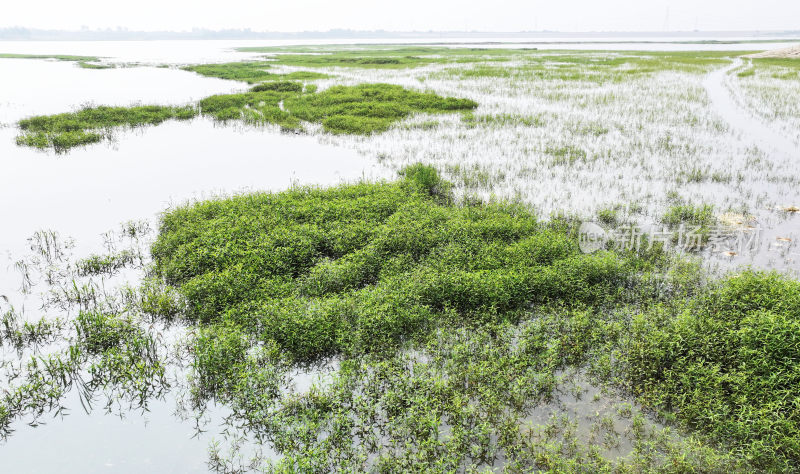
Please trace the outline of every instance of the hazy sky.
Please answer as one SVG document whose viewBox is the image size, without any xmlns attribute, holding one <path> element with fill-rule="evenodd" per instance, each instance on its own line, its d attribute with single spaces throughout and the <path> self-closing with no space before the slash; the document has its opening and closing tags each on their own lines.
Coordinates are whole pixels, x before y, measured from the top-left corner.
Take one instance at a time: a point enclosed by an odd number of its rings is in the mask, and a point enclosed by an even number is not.
<svg viewBox="0 0 800 474">
<path fill-rule="evenodd" d="M 0 9 L 0 27 L 15 26 L 60 29 L 123 27 L 138 30 L 185 30 L 195 27 L 215 29 L 230 28 L 250 28 L 256 30 L 282 31 L 325 30 L 336 28 L 368 30 L 457 30 L 512 31 L 528 30 L 599 31 L 726 30 L 767 30 L 800 29 L 800 0 L 482 0 L 411 0 L 384 2 L 368 0 L 142 0 L 119 2 L 104 0 L 7 0 Z"/>
</svg>

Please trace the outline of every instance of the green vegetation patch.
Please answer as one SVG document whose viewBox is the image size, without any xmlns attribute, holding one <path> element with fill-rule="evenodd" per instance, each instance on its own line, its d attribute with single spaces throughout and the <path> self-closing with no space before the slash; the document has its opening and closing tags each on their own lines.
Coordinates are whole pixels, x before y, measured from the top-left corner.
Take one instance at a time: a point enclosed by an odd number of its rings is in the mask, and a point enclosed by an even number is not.
<svg viewBox="0 0 800 474">
<path fill-rule="evenodd" d="M 326 130 L 333 133 L 366 134 L 385 131 L 394 123 L 414 113 L 444 113 L 471 110 L 477 107 L 477 103 L 469 99 L 447 98 L 431 93 L 412 91 L 396 85 L 384 84 L 364 84 L 355 86 L 335 86 L 315 94 L 308 94 L 287 99 L 285 103 L 286 109 L 299 118 L 311 122 L 321 122 Z"/>
<path fill-rule="evenodd" d="M 164 213 L 142 285 L 102 299 L 91 285 L 69 284 L 55 295 L 80 307 L 76 318 L 28 323 L 11 310 L 0 318 L 0 343 L 19 350 L 62 339 L 64 349 L 23 355 L 0 397 L 0 438 L 7 438 L 16 423 L 59 413 L 67 392 L 77 387 L 84 402 L 143 409 L 168 389 L 166 362 L 176 353 L 190 370 L 180 389 L 188 408 L 201 420 L 210 404 L 230 409 L 228 434 L 249 436 L 280 456 L 257 466 L 271 472 L 466 472 L 500 468 L 515 472 L 790 472 L 800 469 L 800 417 L 796 389 L 800 381 L 800 283 L 777 275 L 747 271 L 710 281 L 700 265 L 667 253 L 657 244 L 647 251 L 580 253 L 575 237 L 580 223 L 563 217 L 540 222 L 529 208 L 504 202 L 454 201 L 450 185 L 431 167 L 416 164 L 401 171 L 401 180 L 251 194 L 188 204 Z M 82 275 L 108 274 L 142 265 L 135 249 L 66 263 Z M 166 345 L 158 334 L 161 323 L 186 325 L 187 337 Z M 238 459 L 228 459 L 212 445 L 209 465 L 218 472 L 235 472 Z M 309 387 L 294 387 L 294 376 L 324 373 Z M 136 236 L 140 229 L 129 223 L 125 235 Z M 609 209 L 605 221 L 618 220 Z"/>
<path fill-rule="evenodd" d="M 713 224 L 716 221 L 713 210 L 713 206 L 709 205 L 676 204 L 669 207 L 662 217 L 662 222 L 674 226 L 684 223 L 696 226 L 707 227 Z"/>
<path fill-rule="evenodd" d="M 26 54 L 0 53 L 0 59 L 50 59 L 60 61 L 76 62 L 81 68 L 92 69 L 106 69 L 113 68 L 113 65 L 102 64 L 98 64 L 101 60 L 101 58 L 93 56 L 60 55 L 48 55 Z"/>
<path fill-rule="evenodd" d="M 209 77 L 213 77 L 230 80 L 243 81 L 252 84 L 268 81 L 289 81 L 322 79 L 331 77 L 325 74 L 307 71 L 298 71 L 287 73 L 277 73 L 269 72 L 268 69 L 276 63 L 263 61 L 255 62 L 239 62 L 185 66 L 183 70 L 194 72 Z"/>
<path fill-rule="evenodd" d="M 254 194 L 188 205 L 165 214 L 153 249 L 154 271 L 187 302 L 180 316 L 196 325 L 193 392 L 196 402 L 224 401 L 251 431 L 271 441 L 282 456 L 278 471 L 382 470 L 393 472 L 414 468 L 446 472 L 501 462 L 517 469 L 572 470 L 577 464 L 602 472 L 635 468 L 644 471 L 793 470 L 800 461 L 797 442 L 800 419 L 795 391 L 798 381 L 800 284 L 774 275 L 746 272 L 704 287 L 700 269 L 683 263 L 669 266 L 664 254 L 580 253 L 569 221 L 540 222 L 527 208 L 503 203 L 456 205 L 446 183 L 429 167 L 418 165 L 405 169 L 400 182 L 350 185 L 327 189 L 301 188 L 277 194 Z M 613 417 L 597 417 L 588 442 L 567 419 L 551 418 L 531 427 L 528 417 L 564 383 L 557 374 L 568 367 L 586 370 L 599 380 L 638 395 L 640 402 L 699 436 L 683 439 L 673 434 L 656 435 L 638 414 L 626 433 L 615 432 Z M 287 371 L 338 356 L 341 365 L 328 382 L 304 394 L 279 396 Z M 619 458 L 603 455 L 592 446 L 614 447 L 628 435 L 635 447 Z"/>
<path fill-rule="evenodd" d="M 182 107 L 149 105 L 147 106 L 117 107 L 102 106 L 98 107 L 86 107 L 75 112 L 33 117 L 21 120 L 18 124 L 23 133 L 16 139 L 18 145 L 44 149 L 52 148 L 57 152 L 62 152 L 77 146 L 98 142 L 110 135 L 111 129 L 124 126 L 133 127 L 159 124 L 169 119 L 189 120 L 198 114 L 196 107 Z"/>
<path fill-rule="evenodd" d="M 300 120 L 287 111 L 281 108 L 282 102 L 289 97 L 299 94 L 298 89 L 302 90 L 302 84 L 277 82 L 259 85 L 254 87 L 251 92 L 236 94 L 226 94 L 211 96 L 202 100 L 198 104 L 202 114 L 213 118 L 219 121 L 243 121 L 254 124 L 276 124 L 287 130 L 299 130 L 301 126 Z"/>
<path fill-rule="evenodd" d="M 23 133 L 17 137 L 17 145 L 43 149 L 52 148 L 58 153 L 77 146 L 98 142 L 110 136 L 111 129 L 124 126 L 132 127 L 157 124 L 169 119 L 186 120 L 202 114 L 220 121 L 241 121 L 254 124 L 276 124 L 287 130 L 301 130 L 303 121 L 321 123 L 326 131 L 333 133 L 366 135 L 385 131 L 393 124 L 415 113 L 445 113 L 475 109 L 477 103 L 471 100 L 437 96 L 433 93 L 413 91 L 396 85 L 384 84 L 365 84 L 354 86 L 338 86 L 319 92 L 300 83 L 288 81 L 278 81 L 255 85 L 250 92 L 210 96 L 200 101 L 197 107 L 140 106 L 128 107 L 88 107 L 72 113 L 34 117 L 20 121 L 19 126 Z"/>
<path fill-rule="evenodd" d="M 691 301 L 670 317 L 654 314 L 641 315 L 634 320 L 631 351 L 626 355 L 633 390 L 649 405 L 661 410 L 673 412 L 686 426 L 711 433 L 714 437 L 743 451 L 743 457 L 751 459 L 760 469 L 776 472 L 796 471 L 800 465 L 800 409 L 798 388 L 800 384 L 800 283 L 772 275 L 743 273 L 713 286 L 705 294 Z"/>
<path fill-rule="evenodd" d="M 800 59 L 794 58 L 753 58 L 749 68 L 737 74 L 740 77 L 746 77 L 760 75 L 783 80 L 800 80 Z"/>
<path fill-rule="evenodd" d="M 298 189 L 279 194 L 258 194 L 198 204 L 171 212 L 163 218 L 160 235 L 152 249 L 157 273 L 179 289 L 189 302 L 188 318 L 213 327 L 233 325 L 263 341 L 273 341 L 296 361 L 311 361 L 335 354 L 384 353 L 400 346 L 403 341 L 425 334 L 438 325 L 515 320 L 531 304 L 595 305 L 615 297 L 630 269 L 625 261 L 612 254 L 583 255 L 569 236 L 546 230 L 529 210 L 507 205 L 460 207 L 449 204 L 448 185 L 431 168 L 418 166 L 405 170 L 406 180 L 387 184 L 364 184 L 327 189 Z"/>
</svg>

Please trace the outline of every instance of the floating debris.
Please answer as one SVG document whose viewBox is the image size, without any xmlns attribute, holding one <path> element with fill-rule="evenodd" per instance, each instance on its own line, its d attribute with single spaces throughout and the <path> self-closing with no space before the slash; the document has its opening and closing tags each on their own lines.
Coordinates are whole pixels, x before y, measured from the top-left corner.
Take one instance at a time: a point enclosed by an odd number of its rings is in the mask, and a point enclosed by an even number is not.
<svg viewBox="0 0 800 474">
<path fill-rule="evenodd" d="M 776 240 L 783 242 L 792 242 L 792 239 L 787 237 L 777 237 Z"/>
<path fill-rule="evenodd" d="M 738 213 L 728 212 L 722 214 L 717 217 L 718 221 L 722 224 L 729 227 L 741 227 L 749 229 L 755 228 L 751 225 L 755 219 L 754 217 Z"/>
<path fill-rule="evenodd" d="M 782 209 L 784 212 L 795 213 L 800 212 L 800 208 L 799 208 L 795 206 L 787 206 L 789 207 L 785 207 Z"/>
</svg>

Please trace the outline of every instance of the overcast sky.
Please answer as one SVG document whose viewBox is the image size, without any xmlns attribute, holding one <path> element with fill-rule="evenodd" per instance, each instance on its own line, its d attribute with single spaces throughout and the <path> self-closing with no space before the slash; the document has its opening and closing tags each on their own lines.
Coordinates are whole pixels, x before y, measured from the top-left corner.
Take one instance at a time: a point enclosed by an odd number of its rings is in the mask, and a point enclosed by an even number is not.
<svg viewBox="0 0 800 474">
<path fill-rule="evenodd" d="M 398 31 L 427 30 L 449 31 L 457 30 L 504 31 L 538 30 L 583 31 L 766 30 L 800 29 L 800 0 L 484 0 L 410 0 L 386 2 L 370 0 L 140 0 L 121 2 L 110 0 L 7 0 L 0 9 L 0 27 L 21 26 L 34 28 L 65 29 L 123 27 L 134 30 L 186 30 L 196 27 L 215 29 L 232 28 L 248 28 L 261 31 L 287 31 L 326 30 L 338 28 L 365 30 L 381 29 Z"/>
</svg>

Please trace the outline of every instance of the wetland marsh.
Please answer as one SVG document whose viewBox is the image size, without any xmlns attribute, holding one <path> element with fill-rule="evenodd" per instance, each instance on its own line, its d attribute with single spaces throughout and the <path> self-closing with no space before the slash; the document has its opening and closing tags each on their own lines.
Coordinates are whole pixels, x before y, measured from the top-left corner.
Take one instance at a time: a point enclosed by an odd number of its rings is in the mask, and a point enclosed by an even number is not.
<svg viewBox="0 0 800 474">
<path fill-rule="evenodd" d="M 800 470 L 800 228 L 800 61 L 747 56 L 770 46 L 747 44 L 657 50 L 643 48 L 567 50 L 532 44 L 518 48 L 477 45 L 248 45 L 232 50 L 186 54 L 183 61 L 146 62 L 149 52 L 117 62 L 91 49 L 0 54 L 0 166 L 4 171 L 0 282 L 0 471 L 34 472 L 65 467 L 73 472 L 126 471 L 237 472 L 771 472 Z M 643 244 L 582 252 L 583 222 L 614 229 L 639 229 Z M 31 460 L 39 435 L 53 443 L 70 436 L 72 449 Z M 682 247 L 673 237 L 691 227 L 696 247 Z M 107 457 L 92 447 L 109 444 Z M 728 248 L 739 238 L 750 246 Z"/>
</svg>

